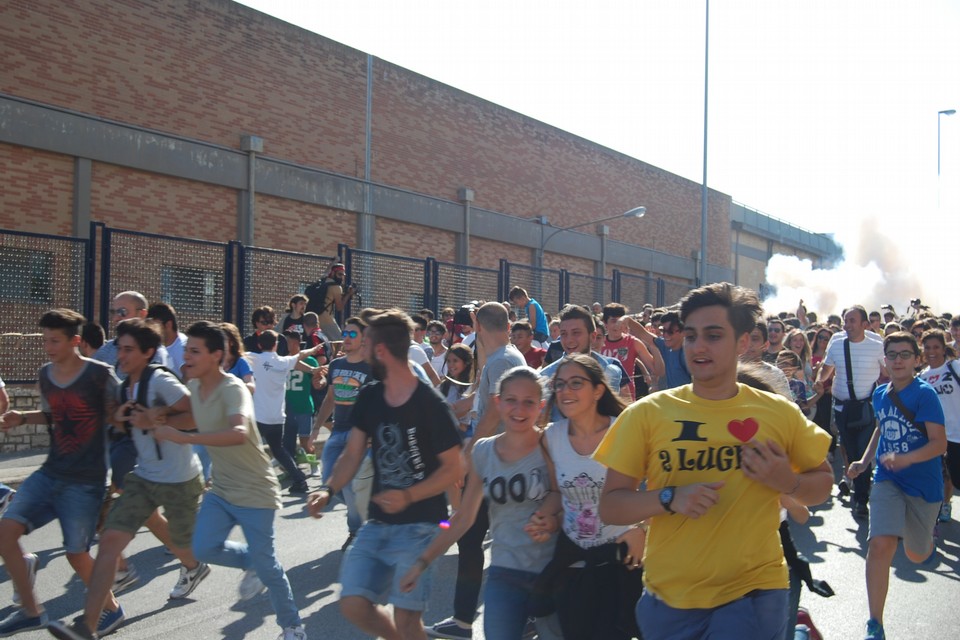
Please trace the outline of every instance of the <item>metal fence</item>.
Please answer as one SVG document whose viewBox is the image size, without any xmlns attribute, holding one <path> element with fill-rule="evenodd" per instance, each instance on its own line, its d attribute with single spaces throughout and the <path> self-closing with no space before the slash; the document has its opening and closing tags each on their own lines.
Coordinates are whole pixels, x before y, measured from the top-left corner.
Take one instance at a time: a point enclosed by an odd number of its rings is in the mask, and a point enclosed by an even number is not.
<svg viewBox="0 0 960 640">
<path fill-rule="evenodd" d="M 509 263 L 505 260 L 501 260 L 501 270 L 504 274 L 503 279 L 507 293 L 513 286 L 519 286 L 525 289 L 530 297 L 537 300 L 546 313 L 554 314 L 558 312 L 566 301 L 562 295 L 563 284 L 561 271 L 557 270 Z"/>
<path fill-rule="evenodd" d="M 564 270 L 565 288 L 565 302 L 582 305 L 590 308 L 593 302 L 598 302 L 603 305 L 612 300 L 612 279 L 567 272 Z"/>
<path fill-rule="evenodd" d="M 113 297 L 124 291 L 132 290 L 143 294 L 150 303 L 165 301 L 176 309 L 179 325 L 185 327 L 199 320 L 223 319 L 232 320 L 232 256 L 229 244 L 106 228 L 103 235 L 103 248 L 101 272 L 101 323 L 110 336 L 109 306 Z"/>
<path fill-rule="evenodd" d="M 276 311 L 278 322 L 288 307 L 290 297 L 298 293 L 303 293 L 310 284 L 325 277 L 331 265 L 338 258 L 264 248 L 243 246 L 238 243 L 238 265 L 237 314 L 234 322 L 243 333 L 247 333 L 246 324 L 250 322 L 253 310 L 264 305 L 270 306 Z"/>
<path fill-rule="evenodd" d="M 67 308 L 83 312 L 86 308 L 89 289 L 87 262 L 89 255 L 89 241 L 82 239 L 42 234 L 0 230 L 0 302 L 4 311 L 0 316 L 0 376 L 7 383 L 28 383 L 34 381 L 38 370 L 46 361 L 43 351 L 37 324 L 41 314 L 52 308 Z"/>
<path fill-rule="evenodd" d="M 411 313 L 418 313 L 429 300 L 431 274 L 425 259 L 419 259 L 347 248 L 340 254 L 345 255 L 348 283 L 355 286 L 357 293 L 348 308 L 348 314 L 360 306 L 378 308 L 396 307 Z"/>
<path fill-rule="evenodd" d="M 326 274 L 335 257 L 245 246 L 235 241 L 222 243 L 111 228 L 92 222 L 90 239 L 0 230 L 0 302 L 4 311 L 0 318 L 0 376 L 9 383 L 32 383 L 45 360 L 36 325 L 41 313 L 56 306 L 80 310 L 88 319 L 98 315 L 100 323 L 109 330 L 111 320 L 108 311 L 113 295 L 130 289 L 142 293 L 150 302 L 165 301 L 175 308 L 181 328 L 197 320 L 224 320 L 236 323 L 243 331 L 255 307 L 269 304 L 281 314 L 292 296 Z M 659 306 L 676 302 L 691 288 L 687 285 L 655 278 L 620 273 L 616 269 L 611 279 L 500 261 L 499 269 L 481 268 L 355 249 L 342 244 L 337 249 L 347 268 L 348 283 L 356 286 L 358 295 L 346 309 L 347 314 L 362 307 L 397 307 L 412 313 L 427 307 L 437 313 L 444 307 L 458 307 L 474 299 L 503 300 L 512 286 L 522 286 L 549 313 L 554 314 L 565 304 L 619 301 L 638 311 L 648 302 Z"/>
<path fill-rule="evenodd" d="M 433 282 L 435 286 L 436 313 L 446 307 L 451 307 L 455 309 L 473 300 L 502 301 L 506 295 L 504 291 L 500 271 L 496 270 L 454 264 L 435 261 Z"/>
</svg>

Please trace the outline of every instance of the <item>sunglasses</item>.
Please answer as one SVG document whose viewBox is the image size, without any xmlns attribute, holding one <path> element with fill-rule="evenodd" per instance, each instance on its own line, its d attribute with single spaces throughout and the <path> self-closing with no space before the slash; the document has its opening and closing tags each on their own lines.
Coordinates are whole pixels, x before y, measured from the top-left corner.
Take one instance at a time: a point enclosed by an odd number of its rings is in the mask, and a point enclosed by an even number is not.
<svg viewBox="0 0 960 640">
<path fill-rule="evenodd" d="M 592 382 L 590 379 L 582 376 L 573 376 L 565 380 L 561 379 L 554 380 L 554 386 L 553 384 L 555 392 L 559 392 L 568 387 L 572 390 L 575 391 L 582 389 L 586 385 Z"/>
<path fill-rule="evenodd" d="M 776 327 L 769 327 L 768 330 L 769 333 L 779 333 L 783 332 L 783 329 Z"/>
<path fill-rule="evenodd" d="M 114 309 L 112 308 L 108 310 L 111 317 L 115 315 L 119 317 L 124 318 L 131 315 L 131 311 L 125 308 L 120 308 Z"/>
<path fill-rule="evenodd" d="M 832 336 L 829 334 L 819 334 L 816 339 L 825 340 L 829 340 Z"/>
<path fill-rule="evenodd" d="M 907 360 L 917 357 L 917 355 L 911 350 L 906 350 L 902 351 L 896 352 L 893 351 L 885 353 L 885 357 L 890 361 L 894 361 L 898 359 Z"/>
<path fill-rule="evenodd" d="M 343 332 L 343 336 L 351 339 L 355 339 L 360 336 L 360 332 L 356 330 L 349 330 Z"/>
</svg>

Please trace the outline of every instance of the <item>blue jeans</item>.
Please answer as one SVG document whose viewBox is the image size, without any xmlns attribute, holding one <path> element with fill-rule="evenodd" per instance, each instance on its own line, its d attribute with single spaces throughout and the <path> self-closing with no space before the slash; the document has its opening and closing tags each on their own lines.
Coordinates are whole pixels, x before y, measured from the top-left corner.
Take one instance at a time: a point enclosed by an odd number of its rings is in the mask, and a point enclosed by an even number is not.
<svg viewBox="0 0 960 640">
<path fill-rule="evenodd" d="M 276 557 L 274 542 L 274 509 L 239 507 L 228 502 L 211 491 L 204 495 L 197 518 L 193 541 L 193 551 L 198 561 L 246 570 L 252 568 L 266 587 L 280 628 L 300 626 L 301 621 L 289 583 L 282 567 Z M 241 528 L 247 543 L 231 541 L 227 539 L 232 528 L 238 524 Z"/>
<path fill-rule="evenodd" d="M 325 485 L 332 474 L 336 461 L 345 448 L 351 430 L 344 431 L 333 431 L 324 444 L 321 455 L 321 480 Z M 347 508 L 347 517 L 348 531 L 352 534 L 356 534 L 363 522 L 357 503 L 357 497 L 350 481 L 342 487 L 339 497 L 345 504 Z"/>
<path fill-rule="evenodd" d="M 400 580 L 430 544 L 439 531 L 439 527 L 434 523 L 388 524 L 372 520 L 365 523 L 359 531 L 353 545 L 349 547 L 342 561 L 340 571 L 341 597 L 358 596 L 376 604 L 384 593 L 388 602 L 398 608 L 414 611 L 424 611 L 429 598 L 432 571 L 429 567 L 421 575 L 412 591 L 405 593 L 400 590 Z"/>
<path fill-rule="evenodd" d="M 702 638 L 713 640 L 783 640 L 787 629 L 788 589 L 773 590 L 757 590 L 729 603 L 714 608 L 702 609 L 680 609 L 671 607 L 663 601 L 645 590 L 636 607 L 636 615 L 644 640 L 698 640 Z M 795 625 L 795 619 L 789 626 Z"/>
<path fill-rule="evenodd" d="M 88 551 L 94 534 L 105 490 L 104 484 L 86 484 L 57 479 L 41 470 L 37 470 L 25 480 L 4 513 L 3 518 L 15 521 L 23 525 L 27 534 L 47 524 L 55 519 L 59 520 L 66 553 L 79 554 Z"/>
<path fill-rule="evenodd" d="M 198 457 L 201 463 L 204 482 L 210 481 L 211 476 L 211 470 L 212 460 L 209 453 L 204 445 L 195 445 L 192 446 L 194 452 Z"/>
<path fill-rule="evenodd" d="M 845 448 L 847 460 L 851 462 L 859 460 L 867 449 L 875 427 L 869 426 L 857 429 L 846 427 L 841 415 L 842 404 L 835 400 L 834 415 L 841 443 Z M 872 473 L 864 472 L 857 476 L 853 481 L 853 502 L 867 504 L 869 498 L 872 478 Z"/>
<path fill-rule="evenodd" d="M 487 640 L 520 640 L 530 614 L 532 592 L 538 573 L 496 566 L 491 566 L 488 570 L 484 591 L 484 612 L 483 619 L 484 635 Z M 562 637 L 556 615 L 545 618 L 537 618 L 536 623 L 539 639 L 544 640 Z"/>
</svg>

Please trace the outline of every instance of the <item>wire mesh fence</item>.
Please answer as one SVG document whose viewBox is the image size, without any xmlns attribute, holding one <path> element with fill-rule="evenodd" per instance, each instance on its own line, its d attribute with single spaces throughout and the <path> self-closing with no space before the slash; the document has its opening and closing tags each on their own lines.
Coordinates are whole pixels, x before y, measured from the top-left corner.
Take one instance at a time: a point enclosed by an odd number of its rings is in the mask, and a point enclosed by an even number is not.
<svg viewBox="0 0 960 640">
<path fill-rule="evenodd" d="M 602 306 L 611 300 L 612 279 L 604 278 L 567 272 L 567 299 L 569 303 L 581 305 L 590 308 L 593 302 L 599 302 Z"/>
<path fill-rule="evenodd" d="M 425 291 L 427 287 L 425 260 L 354 249 L 348 249 L 346 265 L 349 283 L 355 286 L 357 292 L 352 302 L 351 311 L 356 312 L 361 307 L 385 308 L 396 307 L 410 313 L 418 313 L 425 305 Z"/>
<path fill-rule="evenodd" d="M 149 303 L 165 302 L 174 307 L 180 327 L 186 327 L 198 320 L 232 320 L 232 312 L 229 308 L 229 267 L 231 261 L 228 244 L 113 229 L 107 229 L 104 234 L 104 274 L 107 280 L 102 287 L 101 311 L 104 327 L 110 336 L 109 320 L 106 307 L 114 296 L 124 291 L 136 291 L 144 295 Z"/>
<path fill-rule="evenodd" d="M 88 243 L 86 239 L 9 231 L 0 231 L 0 304 L 4 310 L 0 317 L 0 376 L 7 383 L 30 382 L 36 379 L 37 370 L 47 361 L 43 351 L 37 324 L 42 314 L 52 308 L 68 308 L 83 314 L 88 287 L 85 276 Z"/>
<path fill-rule="evenodd" d="M 556 270 L 509 263 L 507 271 L 508 278 L 505 283 L 507 292 L 515 286 L 519 286 L 525 289 L 530 297 L 537 300 L 545 312 L 555 315 L 562 305 L 560 290 L 561 286 L 561 272 Z"/>
<path fill-rule="evenodd" d="M 495 270 L 447 263 L 436 262 L 436 279 L 437 313 L 445 307 L 458 308 L 468 302 L 475 300 L 495 301 L 500 300 L 502 294 L 499 290 L 499 271 Z"/>
<path fill-rule="evenodd" d="M 278 321 L 282 318 L 292 296 L 304 292 L 309 285 L 324 278 L 337 257 L 325 256 L 246 246 L 241 248 L 238 269 L 242 274 L 238 289 L 238 316 L 235 322 L 243 333 L 253 330 L 251 318 L 254 309 L 267 305 L 275 310 Z"/>
<path fill-rule="evenodd" d="M 693 287 L 692 285 L 665 280 L 662 280 L 662 306 L 671 306 L 677 304 Z"/>
</svg>

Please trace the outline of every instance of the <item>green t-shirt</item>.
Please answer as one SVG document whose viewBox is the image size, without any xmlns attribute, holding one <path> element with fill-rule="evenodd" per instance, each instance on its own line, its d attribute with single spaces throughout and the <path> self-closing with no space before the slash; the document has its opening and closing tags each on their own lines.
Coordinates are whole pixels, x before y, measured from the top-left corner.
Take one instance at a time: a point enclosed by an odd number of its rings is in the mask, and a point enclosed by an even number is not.
<svg viewBox="0 0 960 640">
<path fill-rule="evenodd" d="M 288 375 L 286 387 L 286 414 L 301 414 L 312 415 L 314 411 L 314 404 L 311 392 L 312 384 L 312 374 L 294 369 Z M 320 364 L 314 357 L 309 356 L 302 361 L 311 367 L 316 367 Z"/>
</svg>

